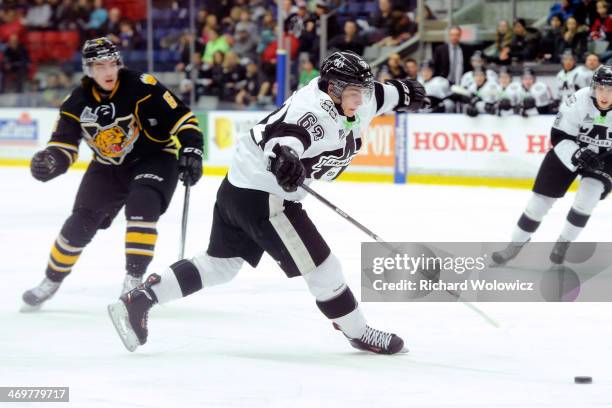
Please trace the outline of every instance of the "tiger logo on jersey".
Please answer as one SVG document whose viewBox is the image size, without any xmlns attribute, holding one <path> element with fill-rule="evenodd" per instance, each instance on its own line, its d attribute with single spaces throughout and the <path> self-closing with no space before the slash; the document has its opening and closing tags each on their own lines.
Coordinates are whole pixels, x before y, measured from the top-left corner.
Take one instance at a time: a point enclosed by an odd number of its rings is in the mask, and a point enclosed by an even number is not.
<svg viewBox="0 0 612 408">
<path fill-rule="evenodd" d="M 114 164 L 121 164 L 126 156 L 133 148 L 139 134 L 135 119 L 131 114 L 128 117 L 118 118 L 111 124 L 103 127 L 96 123 L 82 123 L 82 127 L 85 132 L 85 139 L 90 146 L 102 161 Z"/>
</svg>

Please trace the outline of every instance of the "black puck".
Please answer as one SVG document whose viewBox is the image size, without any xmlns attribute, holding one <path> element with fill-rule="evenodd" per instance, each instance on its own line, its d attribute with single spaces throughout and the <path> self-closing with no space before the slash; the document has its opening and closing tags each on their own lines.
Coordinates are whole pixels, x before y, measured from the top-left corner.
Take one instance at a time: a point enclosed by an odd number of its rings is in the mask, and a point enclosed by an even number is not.
<svg viewBox="0 0 612 408">
<path fill-rule="evenodd" d="M 591 384 L 592 382 L 592 377 L 588 376 L 578 376 L 574 377 L 574 382 L 577 384 Z"/>
</svg>

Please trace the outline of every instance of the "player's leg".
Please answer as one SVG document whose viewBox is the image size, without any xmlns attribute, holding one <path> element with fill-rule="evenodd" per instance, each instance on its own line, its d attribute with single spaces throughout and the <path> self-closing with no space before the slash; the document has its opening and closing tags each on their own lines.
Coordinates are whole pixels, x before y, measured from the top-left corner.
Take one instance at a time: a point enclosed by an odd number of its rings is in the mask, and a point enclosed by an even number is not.
<svg viewBox="0 0 612 408">
<path fill-rule="evenodd" d="M 27 291 L 23 295 L 24 306 L 21 311 L 36 310 L 58 290 L 63 280 L 69 275 L 83 250 L 89 243 L 99 229 L 107 228 L 121 207 L 125 192 L 122 186 L 116 184 L 112 177 L 112 168 L 92 161 L 82 180 L 71 213 L 65 222 L 51 249 L 46 271 L 46 276 L 38 286 Z"/>
<path fill-rule="evenodd" d="M 165 212 L 169 205 L 176 187 L 178 178 L 178 170 L 176 158 L 168 153 L 161 153 L 156 155 L 152 155 L 135 167 L 131 177 L 130 189 L 126 200 L 125 211 L 127 223 L 125 241 L 126 267 L 126 274 L 121 294 L 128 292 L 141 283 L 148 266 L 153 259 L 157 237 L 156 225 L 161 215 Z"/>
<path fill-rule="evenodd" d="M 546 155 L 539 170 L 533 189 L 533 193 L 512 232 L 511 241 L 505 249 L 492 253 L 492 260 L 497 264 L 502 265 L 515 258 L 526 243 L 530 240 L 532 236 L 538 228 L 543 219 L 558 198 L 563 197 L 577 174 L 568 169 L 558 158 L 552 149 Z"/>
<path fill-rule="evenodd" d="M 264 251 L 240 229 L 234 225 L 219 205 L 219 200 L 224 201 L 224 189 L 220 188 L 214 210 L 209 247 L 207 251 L 192 258 L 178 261 L 159 274 L 149 275 L 145 283 L 121 296 L 120 301 L 108 307 L 109 314 L 125 346 L 131 351 L 146 343 L 148 334 L 147 320 L 149 310 L 157 303 L 166 303 L 192 294 L 204 288 L 228 282 L 235 277 L 244 262 L 243 257 L 256 266 Z"/>
<path fill-rule="evenodd" d="M 273 257 L 288 277 L 303 276 L 315 299 L 317 306 L 325 316 L 333 322 L 335 327 L 343 332 L 347 336 L 354 347 L 374 352 L 391 354 L 403 350 L 403 340 L 396 335 L 373 329 L 368 326 L 356 299 L 345 281 L 340 263 L 330 250 L 327 244 L 300 204 L 296 202 L 285 201 L 278 197 L 264 192 L 237 188 L 225 180 L 220 190 L 225 191 L 224 200 L 219 200 L 220 207 L 248 236 Z M 222 254 L 221 249 L 209 247 L 209 255 Z M 255 267 L 260 259 L 253 259 L 242 257 Z"/>
<path fill-rule="evenodd" d="M 605 171 L 599 170 L 593 171 L 588 171 L 584 173 L 572 206 L 568 213 L 561 233 L 550 255 L 550 261 L 556 264 L 561 264 L 565 261 L 565 256 L 571 242 L 575 240 L 586 225 L 593 211 L 600 199 L 605 198 L 609 192 L 612 185 L 612 179 Z"/>
</svg>

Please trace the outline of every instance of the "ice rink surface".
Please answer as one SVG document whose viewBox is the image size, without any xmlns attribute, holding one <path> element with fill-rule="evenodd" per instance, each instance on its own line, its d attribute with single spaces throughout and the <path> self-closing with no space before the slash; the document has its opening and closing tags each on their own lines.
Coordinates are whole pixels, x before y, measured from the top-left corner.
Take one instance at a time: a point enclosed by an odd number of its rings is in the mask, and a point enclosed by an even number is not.
<svg viewBox="0 0 612 408">
<path fill-rule="evenodd" d="M 26 168 L 0 168 L 0 234 L 2 258 L 0 265 L 0 386 L 70 386 L 70 402 L 51 407 L 112 407 L 480 407 L 612 407 L 612 303 L 482 303 L 478 306 L 501 323 L 497 329 L 459 303 L 367 303 L 361 304 L 371 325 L 401 334 L 411 352 L 389 357 L 356 352 L 319 312 L 302 279 L 288 279 L 266 255 L 257 270 L 245 267 L 235 280 L 223 286 L 211 288 L 152 311 L 149 321 L 149 342 L 134 353 L 126 352 L 106 315 L 106 305 L 117 299 L 124 274 L 124 218 L 121 212 L 110 229 L 99 232 L 57 294 L 38 314 L 18 314 L 22 292 L 42 280 L 50 247 L 68 215 L 82 172 L 74 171 L 45 184 L 33 180 Z M 312 187 L 385 239 L 399 241 L 506 241 L 530 194 L 527 190 L 344 183 L 315 183 Z M 311 197 L 303 204 L 344 266 L 344 273 L 357 297 L 360 291 L 360 242 L 369 238 Z M 205 177 L 192 191 L 187 247 L 189 255 L 206 249 L 213 204 L 220 177 Z M 177 258 L 183 190 L 179 187 L 168 213 L 160 220 L 156 256 L 148 272 L 160 272 Z M 601 202 L 580 241 L 610 241 L 612 226 L 612 202 Z M 555 241 L 574 194 L 570 194 L 552 209 L 535 238 L 540 241 Z M 585 386 L 572 383 L 575 375 L 592 375 L 595 383 Z M 41 404 L 19 403 L 16 407 L 37 406 Z"/>
</svg>

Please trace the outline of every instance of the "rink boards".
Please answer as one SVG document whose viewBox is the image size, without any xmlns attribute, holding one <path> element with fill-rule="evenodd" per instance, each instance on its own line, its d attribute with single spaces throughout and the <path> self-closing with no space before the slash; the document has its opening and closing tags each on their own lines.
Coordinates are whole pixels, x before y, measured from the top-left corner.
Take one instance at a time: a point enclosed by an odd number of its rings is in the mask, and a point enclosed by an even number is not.
<svg viewBox="0 0 612 408">
<path fill-rule="evenodd" d="M 542 158 L 549 148 L 549 133 L 554 117 L 547 115 L 525 118 L 520 116 L 500 117 L 487 115 L 471 118 L 463 115 L 445 114 L 393 114 L 375 118 L 362 134 L 364 145 L 340 179 L 352 181 L 473 185 L 530 188 Z M 0 165 L 27 165 L 32 154 L 47 143 L 57 118 L 57 109 L 0 109 Z M 246 135 L 251 127 L 271 112 L 265 111 L 211 111 L 196 113 L 205 134 L 205 173 L 221 175 L 226 172 L 238 139 Z M 79 161 L 75 167 L 83 169 L 92 156 L 87 147 L 80 148 Z"/>
</svg>

